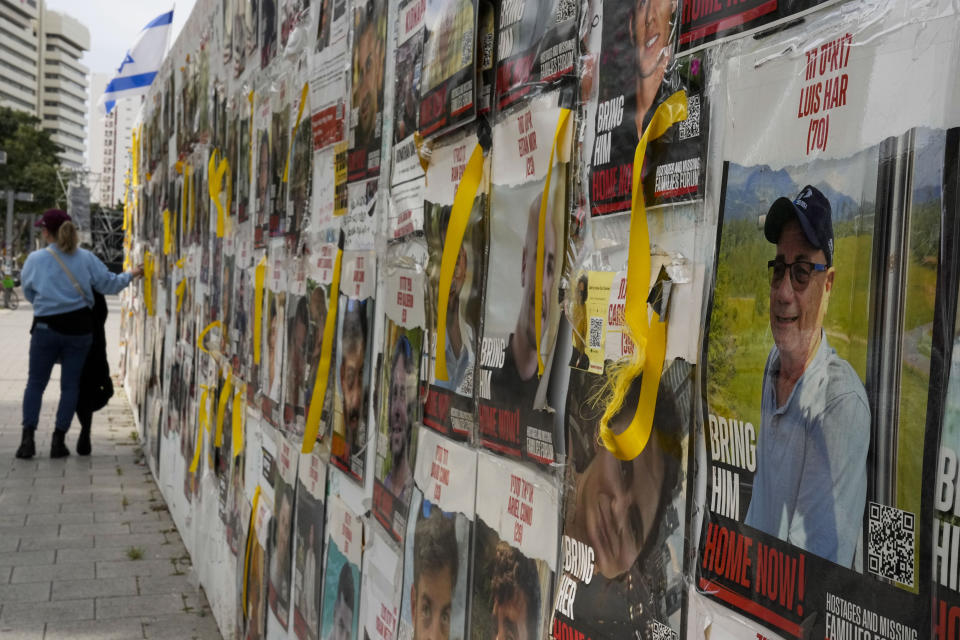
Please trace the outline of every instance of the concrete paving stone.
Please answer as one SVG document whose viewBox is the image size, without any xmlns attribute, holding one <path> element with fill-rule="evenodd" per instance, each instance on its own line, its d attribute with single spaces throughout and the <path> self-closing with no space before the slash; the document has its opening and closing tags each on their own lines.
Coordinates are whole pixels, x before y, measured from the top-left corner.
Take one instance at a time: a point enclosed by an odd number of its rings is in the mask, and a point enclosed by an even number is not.
<svg viewBox="0 0 960 640">
<path fill-rule="evenodd" d="M 120 561 L 100 561 L 96 563 L 96 574 L 98 578 L 105 578 L 131 576 L 169 576 L 177 571 L 176 565 L 169 559 L 147 560 L 133 560 L 127 559 Z"/>
<path fill-rule="evenodd" d="M 102 547 L 131 546 L 144 546 L 161 545 L 166 543 L 166 538 L 164 534 L 154 533 L 142 533 L 134 534 L 119 534 L 97 535 L 95 538 L 95 547 Z"/>
<path fill-rule="evenodd" d="M 96 511 L 98 507 L 97 503 L 91 502 L 78 501 L 74 502 L 67 502 L 62 505 L 60 512 L 63 513 L 91 513 Z M 109 509 L 119 508 L 119 503 L 114 503 L 111 499 Z M 98 508 L 104 508 L 102 506 Z"/>
<path fill-rule="evenodd" d="M 56 513 L 28 514 L 26 522 L 27 525 L 40 524 L 92 524 L 94 520 L 93 512 L 58 512 Z"/>
<path fill-rule="evenodd" d="M 56 563 L 67 563 L 91 561 L 113 561 L 128 560 L 127 551 L 132 545 L 125 547 L 119 546 L 88 549 L 66 549 L 58 551 L 56 557 Z"/>
<path fill-rule="evenodd" d="M 45 513 L 60 513 L 61 505 L 57 503 L 35 504 L 26 502 L 21 504 L 0 504 L 0 510 L 9 515 L 25 515 Z"/>
<path fill-rule="evenodd" d="M 3 508 L 8 505 L 21 504 L 29 504 L 32 496 L 32 489 L 26 490 L 19 488 L 13 489 L 0 489 L 0 508 Z"/>
<path fill-rule="evenodd" d="M 5 536 L 0 538 L 0 552 L 16 551 L 19 545 L 19 538 L 15 536 Z"/>
<path fill-rule="evenodd" d="M 0 567 L 0 584 L 5 584 L 9 583 L 12 573 L 12 567 Z"/>
<path fill-rule="evenodd" d="M 4 604 L 3 610 L 0 616 L 0 621 L 12 623 L 42 623 L 50 621 L 75 620 L 86 620 L 94 618 L 94 598 L 58 601 L 38 603 L 18 603 Z"/>
<path fill-rule="evenodd" d="M 96 607 L 96 619 L 105 619 L 129 617 L 139 618 L 153 616 L 159 616 L 184 612 L 184 601 L 180 594 L 156 594 L 147 596 L 129 596 L 97 598 Z"/>
<path fill-rule="evenodd" d="M 30 537 L 51 536 L 58 535 L 60 525 L 54 524 L 40 524 L 36 525 L 6 526 L 0 527 L 0 536 L 8 536 Z"/>
<path fill-rule="evenodd" d="M 156 576 L 142 576 L 137 578 L 140 595 L 148 595 L 172 593 L 182 594 L 197 591 L 195 581 L 186 573 L 182 575 Z"/>
<path fill-rule="evenodd" d="M 40 623 L 9 623 L 0 621 L 0 640 L 43 640 L 44 636 L 44 624 Z"/>
<path fill-rule="evenodd" d="M 159 520 L 158 514 L 152 512 L 146 515 L 140 514 L 134 516 L 123 511 L 98 511 L 94 513 L 94 522 L 100 523 L 115 522 L 121 522 L 132 523 L 134 520 L 139 521 L 146 521 Z"/>
<path fill-rule="evenodd" d="M 26 488 L 28 489 L 34 487 L 34 478 L 31 476 L 21 476 L 17 477 L 9 478 L 3 480 L 2 485 L 4 489 Z"/>
<path fill-rule="evenodd" d="M 93 561 L 84 563 L 68 563 L 14 567 L 10 583 L 47 582 L 59 580 L 84 579 L 91 579 L 95 577 L 95 565 Z"/>
<path fill-rule="evenodd" d="M 119 618 L 104 620 L 91 620 L 75 622 L 62 621 L 47 623 L 44 640 L 94 640 L 129 640 L 143 638 L 143 624 L 138 618 Z"/>
<path fill-rule="evenodd" d="M 12 551 L 0 553 L 0 565 L 5 566 L 18 567 L 36 565 L 47 565 L 52 564 L 55 560 L 55 551 L 51 550 L 43 550 L 39 551 Z"/>
<path fill-rule="evenodd" d="M 62 537 L 58 535 L 52 536 L 42 536 L 22 538 L 19 547 L 20 551 L 29 551 L 55 549 L 53 550 L 76 548 L 91 548 L 95 545 L 93 536 L 84 536 Z"/>
<path fill-rule="evenodd" d="M 157 533 L 162 534 L 174 526 L 171 521 L 163 521 L 155 520 L 146 522 L 138 521 L 131 522 L 129 526 L 132 533 L 142 534 Z"/>
<path fill-rule="evenodd" d="M 126 524 L 117 522 L 118 523 L 61 524 L 60 536 L 105 535 L 122 535 L 130 533 L 130 526 Z"/>
<path fill-rule="evenodd" d="M 156 617 L 143 619 L 145 636 L 148 640 L 208 640 L 222 637 L 212 614 L 204 612 L 204 614 L 194 613 L 177 616 Z"/>
<path fill-rule="evenodd" d="M 64 600 L 93 597 L 97 598 L 119 596 L 137 596 L 137 582 L 135 577 L 122 577 L 120 578 L 92 579 L 58 581 L 52 582 L 52 600 Z"/>
<path fill-rule="evenodd" d="M 50 600 L 50 583 L 46 582 L 37 582 L 13 585 L 7 584 L 0 585 L 0 603 L 29 602 L 44 602 Z"/>
</svg>

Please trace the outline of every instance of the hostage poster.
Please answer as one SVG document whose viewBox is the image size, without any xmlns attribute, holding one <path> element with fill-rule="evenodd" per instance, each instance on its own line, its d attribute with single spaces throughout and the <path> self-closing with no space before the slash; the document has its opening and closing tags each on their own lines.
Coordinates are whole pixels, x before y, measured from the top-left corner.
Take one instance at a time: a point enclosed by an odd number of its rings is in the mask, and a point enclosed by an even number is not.
<svg viewBox="0 0 960 640">
<path fill-rule="evenodd" d="M 424 19 L 423 51 L 419 119 L 419 130 L 422 136 L 427 137 L 441 134 L 474 119 L 476 115 L 476 54 L 477 0 L 426 0 L 426 8 Z"/>
<path fill-rule="evenodd" d="M 726 64 L 725 120 L 730 124 L 724 136 L 715 281 L 703 356 L 706 365 L 704 419 L 705 492 L 697 498 L 705 509 L 696 556 L 697 589 L 783 636 L 840 638 L 865 632 L 881 638 L 929 636 L 932 500 L 923 480 L 934 472 L 937 429 L 929 427 L 932 343 L 942 340 L 934 335 L 945 126 L 957 115 L 936 98 L 942 86 L 923 66 L 942 56 L 956 36 L 956 25 L 914 15 L 921 24 L 887 32 L 885 21 L 823 41 L 824 33 L 783 32 L 804 44 L 798 56 L 769 56 L 782 42 L 747 47 Z M 923 98 L 894 120 L 880 106 L 904 97 L 886 81 L 894 57 Z M 930 36 L 921 53 L 914 49 L 917 28 Z M 899 24 L 908 8 L 899 4 L 887 18 Z"/>
<path fill-rule="evenodd" d="M 387 28 L 387 0 L 353 0 L 352 19 L 352 46 L 350 116 L 348 161 L 348 180 L 352 182 L 378 176 L 380 171 L 381 137 L 383 116 L 384 74 Z"/>
</svg>

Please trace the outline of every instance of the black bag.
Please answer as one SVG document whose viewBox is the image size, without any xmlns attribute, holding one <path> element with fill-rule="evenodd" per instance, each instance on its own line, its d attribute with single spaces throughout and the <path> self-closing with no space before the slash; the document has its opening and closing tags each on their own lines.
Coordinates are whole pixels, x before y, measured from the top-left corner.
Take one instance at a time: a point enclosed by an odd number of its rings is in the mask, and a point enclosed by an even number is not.
<svg viewBox="0 0 960 640">
<path fill-rule="evenodd" d="M 114 389 L 112 380 L 108 374 L 100 383 L 90 390 L 89 403 L 91 411 L 95 412 L 100 410 L 107 404 L 114 394 Z"/>
</svg>

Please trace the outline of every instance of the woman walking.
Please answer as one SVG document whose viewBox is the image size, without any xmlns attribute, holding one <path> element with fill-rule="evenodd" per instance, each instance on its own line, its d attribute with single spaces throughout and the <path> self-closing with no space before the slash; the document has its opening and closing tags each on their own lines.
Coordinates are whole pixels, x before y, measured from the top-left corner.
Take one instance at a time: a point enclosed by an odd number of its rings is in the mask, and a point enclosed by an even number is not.
<svg viewBox="0 0 960 640">
<path fill-rule="evenodd" d="M 51 447 L 51 458 L 58 458 L 70 455 L 65 443 L 65 435 L 70 426 L 77 404 L 81 372 L 92 342 L 94 289 L 105 294 L 115 294 L 127 286 L 134 277 L 142 275 L 142 266 L 120 275 L 112 274 L 98 258 L 88 251 L 78 248 L 78 232 L 67 213 L 57 209 L 47 210 L 37 223 L 47 247 L 30 254 L 23 267 L 22 284 L 24 295 L 35 309 L 31 333 L 28 380 L 24 394 L 21 444 L 16 453 L 16 458 L 32 458 L 35 454 L 34 436 L 38 424 L 42 398 L 54 364 L 61 362 L 61 390 Z"/>
</svg>

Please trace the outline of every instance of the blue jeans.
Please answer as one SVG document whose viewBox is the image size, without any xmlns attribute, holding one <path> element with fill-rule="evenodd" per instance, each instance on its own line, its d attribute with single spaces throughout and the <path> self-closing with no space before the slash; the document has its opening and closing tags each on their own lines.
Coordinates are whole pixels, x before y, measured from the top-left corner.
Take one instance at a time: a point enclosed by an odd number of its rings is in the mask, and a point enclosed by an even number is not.
<svg viewBox="0 0 960 640">
<path fill-rule="evenodd" d="M 33 331 L 30 344 L 28 380 L 24 395 L 22 428 L 36 430 L 38 423 L 43 393 L 49 381 L 53 366 L 59 360 L 61 364 L 61 391 L 55 425 L 56 429 L 65 432 L 69 429 L 77 405 L 80 378 L 86 358 L 92 342 L 92 334 L 76 335 L 64 335 L 49 328 L 46 323 L 37 323 Z"/>
</svg>

